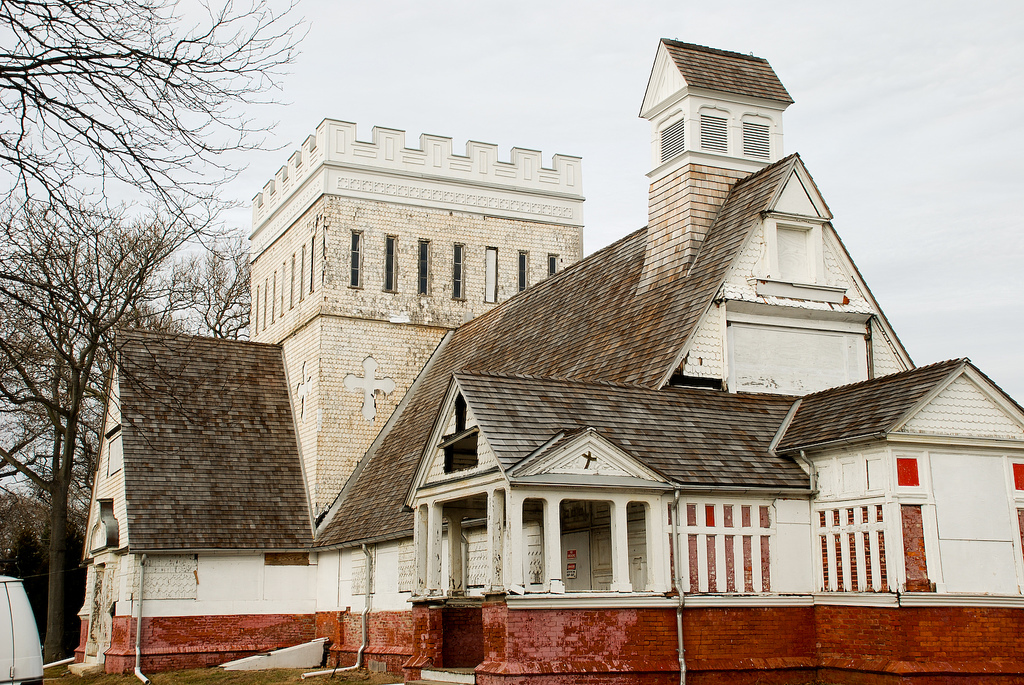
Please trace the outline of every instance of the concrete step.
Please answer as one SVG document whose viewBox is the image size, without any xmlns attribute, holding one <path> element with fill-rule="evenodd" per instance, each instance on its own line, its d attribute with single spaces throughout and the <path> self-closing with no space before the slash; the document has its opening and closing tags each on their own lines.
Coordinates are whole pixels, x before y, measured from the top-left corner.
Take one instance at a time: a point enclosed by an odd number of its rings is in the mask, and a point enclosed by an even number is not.
<svg viewBox="0 0 1024 685">
<path fill-rule="evenodd" d="M 421 670 L 421 682 L 437 685 L 443 683 L 447 684 L 470 685 L 475 685 L 476 681 L 475 672 L 474 668 L 425 668 Z"/>
</svg>

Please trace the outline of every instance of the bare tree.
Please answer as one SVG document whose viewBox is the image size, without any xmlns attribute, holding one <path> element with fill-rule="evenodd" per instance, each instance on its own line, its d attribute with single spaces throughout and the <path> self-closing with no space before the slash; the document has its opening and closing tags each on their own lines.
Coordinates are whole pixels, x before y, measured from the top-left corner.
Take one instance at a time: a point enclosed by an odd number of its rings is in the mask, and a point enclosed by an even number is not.
<svg viewBox="0 0 1024 685">
<path fill-rule="evenodd" d="M 292 61 L 295 25 L 281 22 L 290 6 L 277 13 L 267 0 L 237 6 L 230 0 L 216 8 L 196 3 L 203 15 L 200 21 L 185 13 L 177 0 L 1 0 L 0 29 L 4 35 L 4 48 L 0 49 L 0 170 L 9 180 L 0 189 L 14 205 L 29 200 L 76 207 L 84 191 L 104 191 L 113 179 L 170 207 L 189 208 L 216 200 L 217 182 L 229 178 L 234 169 L 223 161 L 222 153 L 260 145 L 262 129 L 240 111 L 239 105 L 264 102 L 283 66 Z"/>
<path fill-rule="evenodd" d="M 178 326 L 185 332 L 219 338 L 234 339 L 248 339 L 250 308 L 249 244 L 242 236 L 234 236 L 221 241 L 202 253 L 190 255 L 174 265 L 168 285 L 166 312 L 177 316 Z M 170 325 L 162 327 L 174 330 Z"/>
<path fill-rule="evenodd" d="M 131 219 L 88 208 L 78 208 L 73 212 L 27 211 L 7 215 L 0 224 L 0 308 L 6 315 L 0 318 L 0 415 L 7 419 L 0 433 L 0 462 L 44 493 L 49 504 L 49 569 L 64 569 L 68 521 L 76 494 L 82 492 L 83 474 L 92 471 L 103 404 L 107 396 L 115 329 L 136 315 L 137 308 L 159 296 L 160 280 L 175 251 L 194 236 L 192 227 L 185 228 L 159 215 Z M 44 652 L 47 661 L 60 657 L 64 618 L 64 584 L 60 573 L 51 573 L 48 591 L 47 625 Z"/>
</svg>

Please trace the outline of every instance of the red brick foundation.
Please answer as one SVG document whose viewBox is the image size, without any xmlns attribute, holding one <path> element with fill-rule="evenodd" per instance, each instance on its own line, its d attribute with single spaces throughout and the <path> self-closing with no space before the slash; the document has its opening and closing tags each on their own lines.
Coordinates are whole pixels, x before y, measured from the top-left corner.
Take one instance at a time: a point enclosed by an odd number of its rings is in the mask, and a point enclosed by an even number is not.
<svg viewBox="0 0 1024 685">
<path fill-rule="evenodd" d="M 683 619 L 688 681 L 690 685 L 799 684 L 823 681 L 845 685 L 894 685 L 936 683 L 992 683 L 1024 685 L 1024 610 L 951 607 L 899 608 L 811 606 L 766 608 L 686 608 Z M 549 609 L 509 610 L 503 600 L 484 602 L 481 611 L 484 660 L 476 669 L 478 685 L 587 684 L 678 683 L 675 609 Z M 412 609 L 414 653 L 405 668 L 407 681 L 418 678 L 421 667 L 447 667 L 448 640 L 460 640 L 458 620 L 445 620 L 444 607 L 417 605 Z"/>
<path fill-rule="evenodd" d="M 302 643 L 313 639 L 315 635 L 314 615 L 276 614 L 271 615 L 184 616 L 180 617 L 147 617 L 142 619 L 142 671 L 148 672 L 207 667 L 258 653 Z M 105 669 L 108 673 L 131 672 L 135 666 L 135 619 L 127 616 L 114 617 L 111 635 L 111 646 L 105 653 Z"/>
<path fill-rule="evenodd" d="M 403 665 L 412 654 L 413 618 L 410 611 L 371 612 L 368 617 L 368 645 L 364 653 L 364 666 L 380 666 L 392 673 L 401 674 Z M 316 614 L 316 637 L 329 637 L 328 667 L 355 665 L 362 637 L 361 624 L 362 619 L 361 612 L 321 612 Z"/>
</svg>

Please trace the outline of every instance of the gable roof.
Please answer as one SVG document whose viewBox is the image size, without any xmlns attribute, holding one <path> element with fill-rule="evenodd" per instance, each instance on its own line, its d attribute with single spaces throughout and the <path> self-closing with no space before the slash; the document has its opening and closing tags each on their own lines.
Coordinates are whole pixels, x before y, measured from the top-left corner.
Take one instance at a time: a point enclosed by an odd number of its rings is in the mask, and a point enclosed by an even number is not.
<svg viewBox="0 0 1024 685">
<path fill-rule="evenodd" d="M 255 549 L 299 549 L 312 544 L 312 530 L 281 348 L 275 345 L 136 331 L 120 334 L 118 374 L 129 542 L 134 550 Z"/>
<path fill-rule="evenodd" d="M 741 395 L 704 390 L 670 387 L 660 390 L 612 385 L 493 375 L 456 373 L 455 378 L 482 431 L 500 464 L 508 470 L 558 434 L 590 427 L 631 457 L 677 484 L 726 487 L 807 488 L 809 483 L 807 474 L 791 459 L 770 454 L 768 447 L 795 398 L 777 395 Z"/>
<path fill-rule="evenodd" d="M 807 448 L 840 440 L 849 440 L 883 434 L 893 428 L 901 418 L 941 384 L 969 363 L 965 358 L 937 363 L 886 376 L 821 391 L 803 397 L 775 450 L 782 452 Z"/>
<path fill-rule="evenodd" d="M 768 62 L 764 58 L 666 39 L 661 39 L 688 86 L 790 103 L 792 99 Z"/>
<path fill-rule="evenodd" d="M 638 286 L 644 266 L 647 230 L 643 228 L 524 291 L 456 330 L 418 380 L 419 386 L 378 446 L 367 455 L 317 531 L 318 546 L 406 536 L 412 528 L 411 514 L 400 512 L 439 407 L 454 372 L 514 375 L 582 382 L 603 382 L 654 389 L 662 387 L 677 366 L 681 351 L 719 290 L 730 266 L 734 263 L 753 228 L 800 158 L 793 154 L 734 184 L 691 267 L 659 282 L 659 286 L 638 294 Z"/>
</svg>

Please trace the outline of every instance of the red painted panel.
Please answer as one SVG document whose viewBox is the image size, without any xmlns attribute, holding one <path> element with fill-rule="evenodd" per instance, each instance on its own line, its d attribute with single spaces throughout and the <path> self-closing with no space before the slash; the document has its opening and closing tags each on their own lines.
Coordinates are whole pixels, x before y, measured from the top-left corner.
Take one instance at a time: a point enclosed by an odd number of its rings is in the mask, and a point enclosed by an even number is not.
<svg viewBox="0 0 1024 685">
<path fill-rule="evenodd" d="M 1013 466 L 1013 474 L 1015 489 L 1018 490 L 1024 490 L 1024 463 L 1015 463 Z"/>
<path fill-rule="evenodd" d="M 919 486 L 920 482 L 918 470 L 918 462 L 916 458 L 897 458 L 897 473 L 899 486 Z"/>
<path fill-rule="evenodd" d="M 709 505 L 705 505 L 705 510 L 706 526 L 711 527 L 715 527 L 715 505 L 707 504 Z"/>
</svg>

